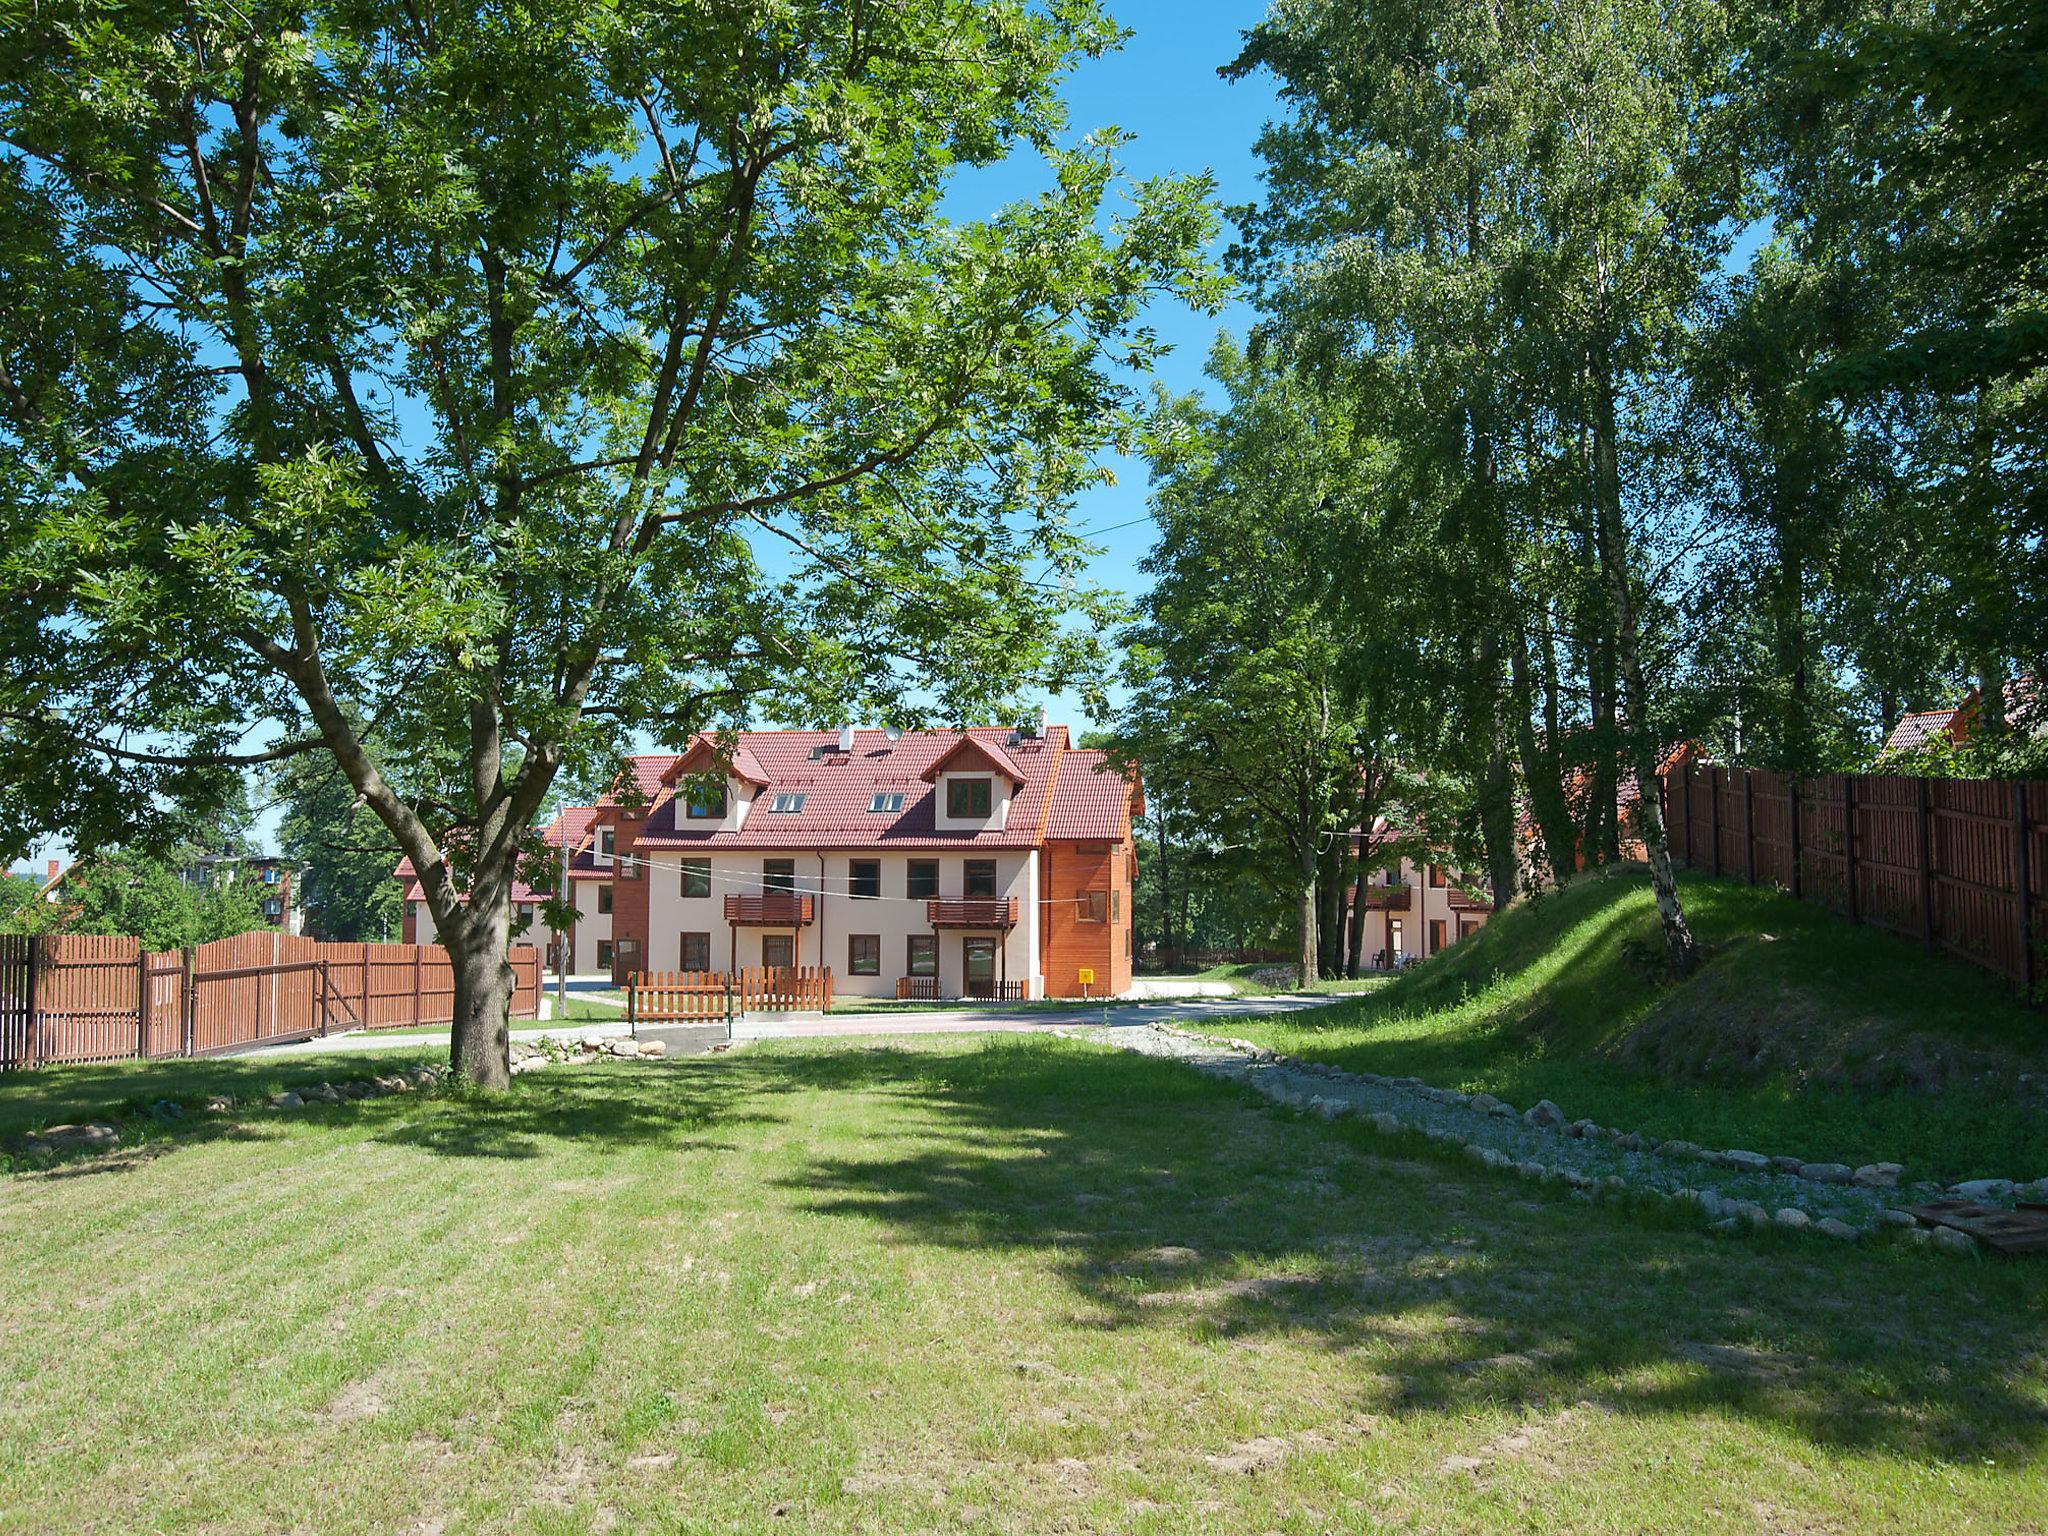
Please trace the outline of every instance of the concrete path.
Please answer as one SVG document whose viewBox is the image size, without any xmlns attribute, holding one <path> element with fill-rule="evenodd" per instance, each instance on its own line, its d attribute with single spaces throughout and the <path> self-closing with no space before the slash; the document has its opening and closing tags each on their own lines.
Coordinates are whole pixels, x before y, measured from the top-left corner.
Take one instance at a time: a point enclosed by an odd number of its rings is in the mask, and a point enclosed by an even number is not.
<svg viewBox="0 0 2048 1536">
<path fill-rule="evenodd" d="M 1168 1021 L 1198 1026 L 1216 1020 L 1295 1012 L 1341 1001 L 1342 994 L 1298 994 L 1246 998 L 1173 1000 L 1053 1009 L 981 1005 L 963 1009 L 916 1012 L 766 1014 L 735 1021 L 734 1043 L 784 1038 L 1039 1031 L 1088 1026 L 1138 1030 Z M 447 1032 L 385 1031 L 334 1036 L 265 1049 L 267 1054 L 305 1054 L 445 1046 Z M 618 1022 L 518 1028 L 511 1033 L 514 1041 L 605 1039 L 627 1034 L 623 1012 Z"/>
</svg>

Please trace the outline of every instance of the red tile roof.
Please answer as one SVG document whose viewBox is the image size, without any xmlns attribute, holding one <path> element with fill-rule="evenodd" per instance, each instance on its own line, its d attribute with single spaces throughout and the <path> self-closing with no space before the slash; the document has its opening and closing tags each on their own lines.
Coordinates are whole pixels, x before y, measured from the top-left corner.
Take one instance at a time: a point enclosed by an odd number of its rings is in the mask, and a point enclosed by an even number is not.
<svg viewBox="0 0 2048 1536">
<path fill-rule="evenodd" d="M 1119 840 L 1128 832 L 1133 790 L 1129 782 L 1109 767 L 1105 753 L 1091 750 L 1072 750 L 1061 755 L 1045 835 L 1052 840 Z"/>
<path fill-rule="evenodd" d="M 684 775 L 702 773 L 714 768 L 719 758 L 716 739 L 708 734 L 699 736 L 682 755 L 674 759 L 661 776 L 661 783 L 671 786 Z M 743 736 L 734 749 L 729 767 L 730 777 L 758 788 L 766 786 L 770 780 Z"/>
<path fill-rule="evenodd" d="M 1960 710 L 1953 708 L 1909 712 L 1901 716 L 1888 736 L 1882 750 L 1886 753 L 1913 751 L 1931 741 L 1952 736 Z"/>
<path fill-rule="evenodd" d="M 679 816 L 672 792 L 658 798 L 636 840 L 637 847 L 673 849 L 1027 848 L 1049 837 L 1101 840 L 1120 836 L 1128 824 L 1129 791 L 1121 779 L 1092 771 L 1103 755 L 1069 751 L 1065 728 L 1054 728 L 1043 737 L 1019 739 L 1007 728 L 976 728 L 964 733 L 997 770 L 1016 774 L 1010 809 L 1002 830 L 946 831 L 936 825 L 936 794 L 926 778 L 933 765 L 961 748 L 962 732 L 905 733 L 892 742 L 882 730 L 858 731 L 852 753 L 840 753 L 836 731 L 741 732 L 738 745 L 758 764 L 765 781 L 738 832 L 700 827 Z M 768 808 L 774 793 L 803 794 L 802 810 L 777 814 Z M 876 794 L 903 795 L 901 811 L 871 812 Z"/>
</svg>

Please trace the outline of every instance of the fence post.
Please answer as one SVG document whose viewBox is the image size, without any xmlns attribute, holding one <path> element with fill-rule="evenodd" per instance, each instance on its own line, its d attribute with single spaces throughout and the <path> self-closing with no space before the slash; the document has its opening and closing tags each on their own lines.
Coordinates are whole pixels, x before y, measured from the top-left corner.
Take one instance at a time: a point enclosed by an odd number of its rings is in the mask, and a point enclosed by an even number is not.
<svg viewBox="0 0 2048 1536">
<path fill-rule="evenodd" d="M 1856 842 L 1855 803 L 1852 774 L 1842 774 L 1841 779 L 1844 828 L 1843 835 L 1847 916 L 1851 922 L 1858 922 L 1858 895 L 1855 864 Z"/>
<path fill-rule="evenodd" d="M 1722 875 L 1721 833 L 1722 829 L 1722 787 L 1724 780 L 1724 770 L 1718 766 L 1710 770 L 1712 852 L 1711 872 L 1717 878 Z"/>
<path fill-rule="evenodd" d="M 415 1029 L 421 1026 L 423 947 L 415 945 L 414 950 L 412 1003 L 411 1024 Z"/>
<path fill-rule="evenodd" d="M 330 1031 L 330 1013 L 331 983 L 330 962 L 323 958 L 320 963 L 320 1018 L 319 1033 L 324 1039 Z"/>
<path fill-rule="evenodd" d="M 27 970 L 24 988 L 26 1008 L 24 1020 L 24 1034 L 19 1064 L 25 1067 L 37 1066 L 40 1058 L 39 983 L 47 941 L 46 937 L 30 935 L 27 942 Z"/>
<path fill-rule="evenodd" d="M 190 1057 L 196 1053 L 196 968 L 194 947 L 187 945 L 181 949 L 181 1048 L 183 1056 Z"/>
<path fill-rule="evenodd" d="M 1795 900 L 1802 896 L 1801 804 L 1800 779 L 1795 775 L 1787 779 L 1790 821 L 1790 893 Z"/>
<path fill-rule="evenodd" d="M 370 1011 L 370 971 L 369 944 L 366 942 L 361 945 L 361 991 L 356 1022 L 361 1027 L 367 1029 L 371 1026 Z"/>
<path fill-rule="evenodd" d="M 137 965 L 137 1039 L 136 1056 L 138 1060 L 147 1060 L 149 1053 L 149 1035 L 151 990 L 150 985 L 150 954 L 145 946 L 139 946 Z"/>
<path fill-rule="evenodd" d="M 1916 779 L 1918 811 L 1918 858 L 1921 880 L 1922 935 L 1923 947 L 1931 954 L 1935 948 L 1934 895 L 1935 891 L 1932 860 L 1930 791 L 1927 777 L 1921 776 Z"/>
<path fill-rule="evenodd" d="M 2035 974 L 2032 926 L 2029 854 L 2027 838 L 2027 781 L 2021 780 L 2013 784 L 2014 809 L 2013 813 L 2015 904 L 2019 943 L 2018 974 L 2022 995 L 2030 1003 L 2033 999 L 2036 979 Z"/>
<path fill-rule="evenodd" d="M 1754 785 L 1753 770 L 1744 768 L 1745 865 L 1747 882 L 1752 885 L 1756 884 L 1755 856 L 1754 801 Z"/>
<path fill-rule="evenodd" d="M 627 1006 L 627 1016 L 629 1027 L 629 1035 L 637 1039 L 637 997 L 639 972 L 629 973 L 627 988 L 628 993 Z"/>
</svg>

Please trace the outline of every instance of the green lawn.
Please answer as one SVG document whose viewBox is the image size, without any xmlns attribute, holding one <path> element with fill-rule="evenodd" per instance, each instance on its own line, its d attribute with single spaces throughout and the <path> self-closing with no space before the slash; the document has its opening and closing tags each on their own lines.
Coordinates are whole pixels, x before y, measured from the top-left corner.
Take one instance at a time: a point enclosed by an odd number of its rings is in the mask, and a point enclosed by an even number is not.
<svg viewBox="0 0 2048 1536">
<path fill-rule="evenodd" d="M 1290 979 L 1276 985 L 1260 978 L 1286 973 L 1291 979 L 1292 969 L 1283 963 L 1223 963 L 1206 969 L 1166 972 L 1139 972 L 1140 979 L 1227 981 L 1236 995 L 1247 996 L 1297 992 Z M 1372 991 L 1390 978 L 1374 975 L 1352 979 L 1342 978 L 1316 980 L 1306 990 L 1313 992 L 1342 993 Z"/>
<path fill-rule="evenodd" d="M 1904 1161 L 1909 1179 L 2048 1176 L 2048 1018 L 1972 967 L 1763 889 L 1692 876 L 1681 883 L 1689 920 L 1710 953 L 1701 973 L 1681 986 L 1667 982 L 1646 876 L 1633 867 L 1585 877 L 1561 892 L 1517 907 L 1467 940 L 1365 998 L 1308 1014 L 1218 1027 L 1307 1058 L 1499 1096 L 1522 1108 L 1547 1096 L 1571 1115 L 1653 1135 L 1825 1161 Z"/>
<path fill-rule="evenodd" d="M 0 1180 L 0 1531 L 413 1532 L 1545 1532 L 2012 1532 L 2048 1523 L 2042 1347 L 2048 1290 L 2029 1267 L 1790 1239 L 1728 1240 L 1550 1196 L 1460 1165 L 1393 1156 L 1358 1129 L 1278 1113 L 1174 1065 L 1040 1036 L 776 1047 L 688 1061 L 549 1069 L 495 1102 L 404 1096 L 185 1127 L 134 1152 Z M 10 1079 L 9 1101 L 196 1092 L 198 1066 Z M 238 1092 L 256 1068 L 202 1063 Z"/>
</svg>

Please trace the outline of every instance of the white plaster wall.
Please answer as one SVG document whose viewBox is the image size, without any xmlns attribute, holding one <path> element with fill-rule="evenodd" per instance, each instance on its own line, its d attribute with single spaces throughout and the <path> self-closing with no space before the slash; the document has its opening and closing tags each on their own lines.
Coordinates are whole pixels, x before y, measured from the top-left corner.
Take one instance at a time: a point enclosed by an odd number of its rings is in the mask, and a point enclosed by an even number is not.
<svg viewBox="0 0 2048 1536">
<path fill-rule="evenodd" d="M 962 897 L 968 857 L 994 858 L 998 897 L 1015 896 L 1019 905 L 1019 923 L 1008 935 L 1002 956 L 1010 982 L 1029 981 L 1031 997 L 1044 995 L 1037 967 L 1038 867 L 1036 851 L 1012 849 L 971 854 L 940 851 L 915 853 L 826 853 L 821 860 L 817 851 L 712 853 L 710 898 L 684 898 L 681 893 L 681 854 L 667 849 L 650 855 L 648 969 L 679 970 L 682 932 L 708 932 L 713 970 L 762 966 L 762 938 L 777 930 L 738 928 L 736 959 L 730 950 L 735 938 L 724 919 L 724 896 L 761 894 L 766 860 L 784 856 L 795 861 L 797 891 L 816 895 L 814 922 L 798 934 L 796 958 L 798 965 L 831 967 L 835 994 L 894 998 L 898 978 L 907 975 L 908 936 L 930 934 L 924 898 L 908 898 L 908 866 L 914 857 L 938 862 L 940 897 Z M 944 997 L 958 996 L 965 984 L 964 936 L 959 930 L 939 931 L 939 977 Z M 849 934 L 877 934 L 882 954 L 879 975 L 854 977 L 849 971 Z M 871 857 L 881 862 L 881 898 L 872 900 L 850 896 L 852 862 Z"/>
</svg>

